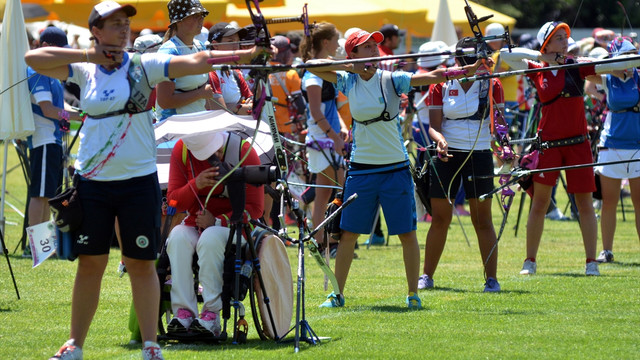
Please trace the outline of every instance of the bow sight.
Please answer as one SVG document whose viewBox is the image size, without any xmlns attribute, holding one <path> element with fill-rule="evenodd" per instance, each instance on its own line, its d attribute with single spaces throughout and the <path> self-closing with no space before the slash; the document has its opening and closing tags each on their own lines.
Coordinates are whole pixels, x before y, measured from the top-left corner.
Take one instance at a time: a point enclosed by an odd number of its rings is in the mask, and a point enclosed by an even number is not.
<svg viewBox="0 0 640 360">
<path fill-rule="evenodd" d="M 488 20 L 493 17 L 493 14 L 478 18 L 472 9 L 467 0 L 465 0 L 465 6 L 464 8 L 467 19 L 474 36 L 474 40 L 476 43 L 476 57 L 480 59 L 486 59 L 493 51 L 488 46 L 486 41 L 491 40 L 496 40 L 500 39 L 506 41 L 509 51 L 516 46 L 511 43 L 510 33 L 508 25 L 505 28 L 505 32 L 501 35 L 484 36 L 480 28 L 480 23 Z"/>
</svg>

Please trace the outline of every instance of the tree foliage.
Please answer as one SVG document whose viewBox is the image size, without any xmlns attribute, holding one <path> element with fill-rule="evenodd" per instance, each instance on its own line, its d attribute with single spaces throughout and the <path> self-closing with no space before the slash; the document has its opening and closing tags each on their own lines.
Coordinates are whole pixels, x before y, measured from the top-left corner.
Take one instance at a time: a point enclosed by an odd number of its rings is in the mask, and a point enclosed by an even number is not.
<svg viewBox="0 0 640 360">
<path fill-rule="evenodd" d="M 627 33 L 630 27 L 624 13 L 623 6 L 635 31 L 640 31 L 640 0 L 622 0 L 618 1 L 598 0 L 520 0 L 516 1 L 508 0 L 473 0 L 478 3 L 518 19 L 516 24 L 517 28 L 536 28 L 548 21 L 562 20 L 573 27 L 586 28 L 605 27 L 620 33 L 622 25 Z"/>
</svg>

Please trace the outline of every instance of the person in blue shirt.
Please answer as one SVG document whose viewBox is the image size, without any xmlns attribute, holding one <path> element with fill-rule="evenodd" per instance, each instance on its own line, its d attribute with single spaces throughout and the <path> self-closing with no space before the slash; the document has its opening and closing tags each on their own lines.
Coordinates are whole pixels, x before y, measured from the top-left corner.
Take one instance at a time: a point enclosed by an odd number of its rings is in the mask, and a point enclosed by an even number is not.
<svg viewBox="0 0 640 360">
<path fill-rule="evenodd" d="M 446 69 L 438 69 L 424 74 L 413 74 L 401 71 L 391 72 L 379 69 L 375 63 L 362 64 L 337 65 L 308 69 L 322 79 L 336 84 L 336 88 L 348 97 L 353 118 L 353 145 L 344 192 L 345 200 L 355 193 L 359 196 L 354 202 L 343 210 L 340 225 L 342 232 L 336 256 L 335 274 L 342 295 L 353 257 L 353 253 L 358 235 L 370 232 L 378 206 L 382 206 L 390 235 L 398 235 L 403 249 L 403 257 L 408 289 L 406 304 L 410 309 L 421 309 L 421 301 L 417 294 L 420 251 L 416 236 L 417 223 L 413 181 L 409 169 L 409 158 L 403 141 L 400 122 L 398 117 L 401 93 L 407 93 L 415 86 L 439 83 L 474 72 L 481 63 L 465 66 L 457 76 L 450 76 Z M 346 57 L 353 59 L 379 56 L 377 44 L 382 43 L 384 36 L 380 33 L 357 30 L 348 37 L 345 44 Z M 321 307 L 344 307 L 344 297 L 331 293 Z M 323 60 L 314 60 L 316 64 Z"/>
<path fill-rule="evenodd" d="M 28 217 L 30 226 L 50 220 L 50 213 L 48 199 L 53 197 L 59 192 L 62 181 L 63 158 L 62 135 L 61 121 L 80 120 L 79 113 L 74 111 L 66 112 L 64 108 L 64 89 L 60 80 L 36 73 L 32 68 L 28 67 L 27 72 L 35 129 L 34 133 L 29 137 L 31 179 L 29 189 L 29 205 Z M 68 47 L 67 37 L 63 30 L 52 26 L 44 29 L 40 35 L 40 47 L 56 46 L 61 47 Z"/>
<path fill-rule="evenodd" d="M 638 105 L 640 101 L 640 92 L 639 87 L 640 77 L 637 67 L 623 70 L 617 70 L 610 74 L 599 76 L 600 83 L 605 90 L 607 106 L 609 110 L 600 136 L 598 159 L 599 163 L 612 161 L 637 159 L 640 152 L 640 110 Z M 595 166 L 595 172 L 599 174 L 602 194 L 601 223 L 601 230 L 603 249 L 596 260 L 600 262 L 612 262 L 614 258 L 612 250 L 616 223 L 617 207 L 620 196 L 621 180 L 628 178 L 631 190 L 631 199 L 635 210 L 640 209 L 640 163 L 634 162 L 603 166 Z M 637 54 L 636 48 L 628 38 L 619 37 L 610 42 L 608 49 L 611 57 L 623 56 L 627 54 Z M 640 217 L 636 215 L 635 226 L 640 235 Z"/>
</svg>

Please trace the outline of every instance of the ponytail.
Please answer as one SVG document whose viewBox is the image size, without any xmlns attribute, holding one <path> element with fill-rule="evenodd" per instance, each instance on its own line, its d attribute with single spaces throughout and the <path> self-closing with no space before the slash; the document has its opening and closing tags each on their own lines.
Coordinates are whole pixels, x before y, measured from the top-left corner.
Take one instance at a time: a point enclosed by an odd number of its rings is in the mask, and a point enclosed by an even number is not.
<svg viewBox="0 0 640 360">
<path fill-rule="evenodd" d="M 334 24 L 323 22 L 310 29 L 310 37 L 305 36 L 300 46 L 301 57 L 305 62 L 312 58 L 322 50 L 323 40 L 330 40 L 338 33 Z"/>
</svg>

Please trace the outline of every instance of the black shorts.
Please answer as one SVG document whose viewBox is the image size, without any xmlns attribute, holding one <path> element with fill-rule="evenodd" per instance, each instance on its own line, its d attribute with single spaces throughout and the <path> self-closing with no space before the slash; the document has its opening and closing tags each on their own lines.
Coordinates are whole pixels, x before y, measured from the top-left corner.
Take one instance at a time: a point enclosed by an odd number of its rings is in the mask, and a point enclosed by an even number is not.
<svg viewBox="0 0 640 360">
<path fill-rule="evenodd" d="M 57 194 L 60 188 L 62 179 L 63 153 L 62 146 L 55 144 L 47 144 L 34 148 L 30 152 L 30 163 L 31 179 L 29 189 L 29 197 L 39 197 L 52 198 Z"/>
<path fill-rule="evenodd" d="M 119 181 L 96 181 L 83 179 L 79 182 L 78 189 L 83 209 L 83 221 L 80 228 L 74 232 L 74 251 L 79 254 L 92 255 L 108 254 L 113 234 L 115 220 L 117 216 L 122 240 L 122 254 L 130 258 L 142 260 L 153 260 L 157 258 L 160 235 L 161 195 L 156 172 L 150 175 Z"/>
<path fill-rule="evenodd" d="M 491 150 L 483 150 L 479 151 L 474 151 L 470 157 L 459 172 L 458 170 L 469 153 L 461 151 L 452 151 L 453 157 L 449 158 L 447 162 L 437 159 L 435 161 L 435 171 L 431 171 L 429 194 L 431 198 L 447 198 L 445 192 L 450 188 L 449 199 L 453 199 L 456 195 L 462 181 L 465 192 L 466 199 L 476 198 L 493 190 L 493 178 L 488 178 L 478 179 L 477 176 L 485 176 L 493 174 L 493 156 Z M 456 179 L 452 178 L 457 171 Z"/>
</svg>

